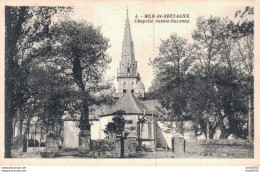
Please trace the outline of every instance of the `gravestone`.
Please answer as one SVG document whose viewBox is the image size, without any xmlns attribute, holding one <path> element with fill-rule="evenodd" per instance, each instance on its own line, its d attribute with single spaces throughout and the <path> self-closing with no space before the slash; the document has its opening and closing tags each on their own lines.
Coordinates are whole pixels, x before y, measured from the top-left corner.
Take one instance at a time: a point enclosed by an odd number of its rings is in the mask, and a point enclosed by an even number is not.
<svg viewBox="0 0 260 172">
<path fill-rule="evenodd" d="M 184 155 L 185 147 L 185 141 L 183 137 L 173 137 L 172 140 L 174 148 L 173 151 L 174 149 L 174 156 L 175 154 L 178 158 L 178 156 L 182 156 Z"/>
</svg>

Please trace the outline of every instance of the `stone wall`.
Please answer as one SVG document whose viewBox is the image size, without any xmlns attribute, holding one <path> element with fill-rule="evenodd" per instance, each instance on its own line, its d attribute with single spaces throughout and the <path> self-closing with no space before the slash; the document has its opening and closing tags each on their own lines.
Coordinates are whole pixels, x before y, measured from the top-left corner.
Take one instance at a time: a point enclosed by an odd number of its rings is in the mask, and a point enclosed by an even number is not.
<svg viewBox="0 0 260 172">
<path fill-rule="evenodd" d="M 100 140 L 91 140 L 91 151 L 93 152 L 92 156 L 95 157 L 102 157 L 106 158 L 113 157 L 115 158 L 120 157 L 120 142 L 118 141 Z"/>
<path fill-rule="evenodd" d="M 195 155 L 216 157 L 225 158 L 225 157 L 230 158 L 253 158 L 254 156 L 254 147 L 253 142 L 251 142 L 247 140 L 226 140 L 222 139 L 224 140 L 185 140 L 185 152 L 186 154 Z"/>
<path fill-rule="evenodd" d="M 91 145 L 92 157 L 100 158 L 120 158 L 121 154 L 121 141 L 119 140 L 112 141 L 108 140 L 91 140 Z M 129 157 L 134 157 L 136 156 L 136 152 L 137 142 L 136 137 L 131 137 L 124 139 L 124 157 L 128 158 Z"/>
</svg>

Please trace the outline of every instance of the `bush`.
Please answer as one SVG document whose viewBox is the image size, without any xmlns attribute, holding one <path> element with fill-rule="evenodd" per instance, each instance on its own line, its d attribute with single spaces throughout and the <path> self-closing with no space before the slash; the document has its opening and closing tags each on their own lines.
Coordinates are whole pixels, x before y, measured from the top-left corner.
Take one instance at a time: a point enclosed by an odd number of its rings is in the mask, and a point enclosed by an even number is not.
<svg viewBox="0 0 260 172">
<path fill-rule="evenodd" d="M 48 139 L 49 138 L 57 139 L 55 138 L 57 138 L 57 134 L 55 132 L 51 131 L 47 134 Z"/>
<path fill-rule="evenodd" d="M 41 142 L 40 147 L 45 147 L 45 143 L 43 142 Z"/>
<path fill-rule="evenodd" d="M 33 139 L 29 139 L 28 147 L 39 147 L 39 143 L 38 140 L 35 140 L 35 143 Z"/>
</svg>

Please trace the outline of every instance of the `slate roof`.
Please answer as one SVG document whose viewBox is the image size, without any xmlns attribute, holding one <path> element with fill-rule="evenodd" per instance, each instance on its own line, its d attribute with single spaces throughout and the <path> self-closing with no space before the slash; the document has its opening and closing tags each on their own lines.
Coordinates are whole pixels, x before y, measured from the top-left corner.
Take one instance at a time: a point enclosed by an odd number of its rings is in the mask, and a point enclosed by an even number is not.
<svg viewBox="0 0 260 172">
<path fill-rule="evenodd" d="M 145 101 L 140 101 L 149 109 L 151 110 L 149 111 L 154 111 L 158 108 L 161 108 L 161 105 L 159 101 L 157 100 L 147 100 Z"/>
<path fill-rule="evenodd" d="M 120 97 L 117 101 L 105 114 L 105 115 L 109 115 L 114 113 L 115 112 L 119 110 L 123 110 L 124 111 L 128 114 L 140 114 L 145 112 L 147 114 L 151 114 L 151 111 L 139 100 L 132 94 L 127 92 L 128 93 L 124 93 L 122 97 Z"/>
<path fill-rule="evenodd" d="M 149 110 L 149 111 L 154 113 L 154 115 L 158 115 L 161 114 L 162 116 L 162 112 L 158 110 L 161 109 L 162 109 L 162 107 L 161 103 L 157 100 L 147 100 L 145 101 L 141 101 Z"/>
<path fill-rule="evenodd" d="M 91 106 L 89 110 L 90 110 L 89 115 L 90 120 L 94 120 L 99 118 L 103 116 L 110 115 L 119 110 L 123 110 L 124 111 L 128 114 L 143 114 L 144 112 L 151 115 L 153 113 L 154 115 L 158 115 L 161 113 L 158 109 L 162 108 L 160 102 L 157 100 L 153 100 L 141 101 L 132 94 L 127 92 L 128 93 L 125 93 L 117 100 L 115 104 L 111 106 L 107 105 L 95 106 L 96 105 Z M 63 116 L 63 120 L 79 120 L 80 116 L 80 114 L 74 114 L 74 118 L 73 118 L 68 114 L 67 114 Z"/>
</svg>

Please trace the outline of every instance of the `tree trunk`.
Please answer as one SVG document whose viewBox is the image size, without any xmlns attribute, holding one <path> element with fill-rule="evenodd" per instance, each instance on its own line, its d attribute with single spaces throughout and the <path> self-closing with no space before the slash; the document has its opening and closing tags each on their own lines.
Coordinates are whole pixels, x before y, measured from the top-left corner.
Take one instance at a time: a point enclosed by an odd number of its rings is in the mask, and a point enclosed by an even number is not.
<svg viewBox="0 0 260 172">
<path fill-rule="evenodd" d="M 35 122 L 35 127 L 34 140 L 34 148 L 36 143 L 37 129 L 39 118 L 38 119 L 36 123 Z"/>
<path fill-rule="evenodd" d="M 15 134 L 17 121 L 16 119 L 14 123 L 13 121 L 13 138 L 15 138 L 15 136 L 16 132 Z"/>
<path fill-rule="evenodd" d="M 25 130 L 23 142 L 23 152 L 27 152 L 28 142 L 28 136 L 27 132 L 29 131 Z"/>
<path fill-rule="evenodd" d="M 74 59 L 72 60 L 73 66 L 72 71 L 73 69 L 73 75 L 75 82 L 83 93 L 82 106 L 82 111 L 79 123 L 80 132 L 79 137 L 79 149 L 78 149 L 80 157 L 81 156 L 87 156 L 90 151 L 90 137 L 91 139 L 90 132 L 89 114 L 89 110 L 87 98 L 89 98 L 89 96 L 85 89 L 85 86 L 83 80 L 83 67 L 82 69 L 80 58 L 76 52 Z"/>
<path fill-rule="evenodd" d="M 18 125 L 17 126 L 17 131 L 16 135 L 22 135 L 22 123 L 23 121 L 21 115 L 21 111 L 19 107 L 17 110 L 17 120 L 16 120 Z"/>
<path fill-rule="evenodd" d="M 209 139 L 209 134 L 210 132 L 209 127 L 209 123 L 205 124 L 207 125 L 207 130 L 206 139 Z"/>
<path fill-rule="evenodd" d="M 42 134 L 43 126 L 41 126 L 40 137 L 39 147 L 41 147 Z"/>
<path fill-rule="evenodd" d="M 12 36 L 13 36 L 10 29 L 12 28 L 11 21 L 9 21 L 11 18 L 11 7 L 6 6 L 5 9 L 5 18 L 6 30 L 5 47 L 5 98 L 5 158 L 11 158 L 11 144 L 13 132 L 11 131 L 13 130 L 12 126 L 13 118 L 15 111 L 14 100 L 13 100 L 15 87 L 14 80 L 14 74 L 12 73 L 14 69 L 14 64 L 13 59 L 14 53 L 12 50 L 14 47 L 12 43 Z"/>
<path fill-rule="evenodd" d="M 23 135 L 22 131 L 23 129 L 23 119 L 20 118 L 19 123 L 19 135 Z"/>
<path fill-rule="evenodd" d="M 222 133 L 221 131 L 220 139 L 227 139 L 229 137 L 230 133 L 228 132 L 224 132 Z"/>
<path fill-rule="evenodd" d="M 215 135 L 214 131 L 210 130 L 209 135 L 209 139 L 213 139 L 214 137 L 214 133 Z"/>
<path fill-rule="evenodd" d="M 80 125 L 79 126 L 81 130 L 86 130 L 90 132 L 90 128 L 89 117 L 89 109 L 87 103 L 86 98 L 84 98 L 82 104 L 83 102 L 83 110 L 80 121 Z"/>
<path fill-rule="evenodd" d="M 50 121 L 50 120 L 47 121 L 46 129 L 46 133 L 47 135 L 49 131 Z"/>
<path fill-rule="evenodd" d="M 27 139 L 26 140 L 26 145 L 24 149 L 23 148 L 23 152 L 27 152 L 29 145 L 29 141 L 30 137 L 29 139 L 30 133 L 30 123 L 31 125 L 30 121 L 31 123 L 31 118 L 28 118 L 28 120 L 26 126 L 26 131 L 25 135 Z"/>
<path fill-rule="evenodd" d="M 27 137 L 27 144 L 26 145 L 27 149 L 25 150 L 28 150 L 30 137 L 30 127 L 28 128 Z"/>
<path fill-rule="evenodd" d="M 74 57 L 72 64 L 73 62 L 73 76 L 76 83 L 82 92 L 84 96 L 83 97 L 82 102 L 82 106 L 83 110 L 81 114 L 80 122 L 79 127 L 81 131 L 87 130 L 90 134 L 89 112 L 89 111 L 87 99 L 89 95 L 88 94 L 85 89 L 85 86 L 83 80 L 83 69 L 81 65 L 80 57 L 76 54 L 75 55 L 75 59 Z"/>
<path fill-rule="evenodd" d="M 251 142 L 252 138 L 252 129 L 251 126 L 252 128 L 251 119 L 251 95 L 249 95 L 248 98 L 248 138 Z"/>
<path fill-rule="evenodd" d="M 52 123 L 51 128 L 52 128 L 51 131 L 54 131 L 54 123 Z"/>
<path fill-rule="evenodd" d="M 12 110 L 14 109 L 10 109 L 9 113 L 5 113 L 5 158 L 11 158 L 11 149 L 12 139 L 13 133 L 12 129 L 13 131 L 12 125 L 13 119 L 11 114 L 16 113 Z"/>
<path fill-rule="evenodd" d="M 22 7 L 18 17 L 18 22 L 14 25 L 12 21 L 11 22 L 12 16 L 12 12 L 11 6 L 6 6 L 5 9 L 5 21 L 6 27 L 5 32 L 6 30 L 5 45 L 5 158 L 11 158 L 11 144 L 13 132 L 12 123 L 17 110 L 18 104 L 17 98 L 15 95 L 16 86 L 17 68 L 18 64 L 15 57 L 16 55 L 17 49 L 16 44 L 17 46 L 17 40 L 19 39 L 21 31 L 22 25 L 25 20 L 26 7 Z"/>
<path fill-rule="evenodd" d="M 226 129 L 222 128 L 221 131 L 220 139 L 227 139 L 229 136 L 231 134 L 229 129 Z"/>
</svg>

